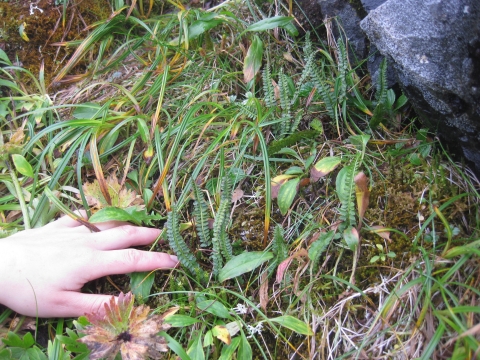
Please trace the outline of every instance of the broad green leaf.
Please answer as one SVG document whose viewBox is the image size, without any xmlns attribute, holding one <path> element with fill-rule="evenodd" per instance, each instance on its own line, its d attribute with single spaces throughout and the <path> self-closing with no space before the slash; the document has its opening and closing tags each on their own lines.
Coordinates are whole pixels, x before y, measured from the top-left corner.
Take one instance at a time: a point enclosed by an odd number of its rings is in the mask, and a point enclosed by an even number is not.
<svg viewBox="0 0 480 360">
<path fill-rule="evenodd" d="M 0 49 L 0 60 L 7 64 L 8 65 L 12 65 L 12 64 L 4 50 Z"/>
<path fill-rule="evenodd" d="M 264 19 L 248 26 L 246 30 L 244 31 L 251 31 L 249 32 L 258 31 L 263 31 L 273 29 L 277 27 L 284 27 L 291 23 L 291 22 L 293 18 L 292 17 L 280 16 L 275 16 L 275 17 Z"/>
<path fill-rule="evenodd" d="M 183 327 L 192 325 L 198 322 L 199 322 L 199 320 L 195 318 L 191 317 L 187 315 L 176 314 L 174 315 L 168 316 L 165 320 L 165 322 L 169 324 L 173 327 Z"/>
<path fill-rule="evenodd" d="M 119 208 L 113 207 L 105 207 L 94 214 L 90 217 L 89 221 L 92 223 L 98 223 L 115 220 L 116 221 L 124 221 L 136 223 L 138 225 L 139 225 L 136 221 L 134 217 L 124 210 Z"/>
<path fill-rule="evenodd" d="M 80 104 L 75 109 L 73 113 L 73 117 L 77 119 L 98 119 L 103 117 L 104 113 L 104 111 L 100 111 L 102 107 L 98 104 L 90 102 L 82 104 Z"/>
<path fill-rule="evenodd" d="M 308 255 L 309 259 L 313 261 L 317 259 L 324 251 L 328 246 L 332 240 L 335 234 L 334 231 L 330 230 L 330 231 L 321 234 L 319 238 L 311 244 L 309 249 L 308 250 Z"/>
<path fill-rule="evenodd" d="M 309 325 L 294 317 L 289 315 L 284 315 L 286 316 L 275 317 L 277 318 L 268 319 L 271 321 L 279 324 L 291 330 L 303 335 L 307 335 L 309 336 L 313 335 L 313 331 L 311 329 Z"/>
<path fill-rule="evenodd" d="M 336 156 L 331 156 L 324 158 L 317 162 L 313 167 L 310 172 L 311 181 L 314 182 L 318 181 L 322 177 L 326 175 L 335 169 L 341 162 L 341 158 Z"/>
<path fill-rule="evenodd" d="M 301 167 L 297 166 L 293 166 L 289 168 L 285 171 L 286 176 L 287 175 L 302 175 L 304 171 L 303 170 Z"/>
<path fill-rule="evenodd" d="M 194 21 L 188 28 L 188 36 L 189 40 L 195 39 L 197 37 L 209 30 L 224 22 L 224 20 L 220 18 L 205 18 Z M 213 14 L 207 14 L 210 15 L 215 15 Z"/>
<path fill-rule="evenodd" d="M 277 199 L 278 205 L 282 215 L 286 215 L 297 193 L 297 186 L 301 178 L 295 178 L 286 182 L 281 186 L 279 190 Z"/>
<path fill-rule="evenodd" d="M 205 354 L 203 350 L 202 343 L 202 335 L 200 334 L 196 334 L 198 335 L 194 337 L 194 341 L 193 342 L 187 351 L 187 353 L 190 357 L 192 359 L 204 360 L 205 358 Z"/>
<path fill-rule="evenodd" d="M 140 118 L 137 118 L 138 127 L 138 131 L 143 142 L 146 143 L 149 139 L 149 129 L 144 119 Z"/>
<path fill-rule="evenodd" d="M 176 354 L 180 357 L 181 360 L 191 360 L 190 356 L 187 354 L 180 343 L 164 331 L 162 331 L 158 334 L 163 337 L 167 340 L 168 344 L 167 344 L 170 349 Z"/>
<path fill-rule="evenodd" d="M 219 360 L 228 360 L 233 359 L 236 350 L 239 345 L 240 341 L 240 337 L 235 337 L 237 338 L 233 338 L 230 344 L 231 345 L 225 345 L 223 346 Z"/>
<path fill-rule="evenodd" d="M 225 264 L 225 266 L 220 270 L 218 278 L 220 282 L 233 278 L 253 270 L 262 264 L 269 259 L 273 258 L 273 252 L 266 252 L 258 251 L 256 252 L 245 252 L 239 255 L 235 256 Z"/>
<path fill-rule="evenodd" d="M 21 174 L 33 178 L 34 176 L 33 168 L 32 167 L 29 163 L 22 155 L 18 154 L 13 154 L 12 157 L 14 165 L 17 171 Z"/>
<path fill-rule="evenodd" d="M 251 347 L 246 337 L 242 332 L 241 337 L 241 339 L 238 350 L 237 355 L 237 359 L 240 360 L 250 360 L 253 358 L 252 351 Z"/>
<path fill-rule="evenodd" d="M 224 318 L 231 318 L 231 316 L 229 312 L 225 306 L 217 300 L 204 300 L 197 303 L 197 307 L 201 310 L 205 311 L 219 317 Z"/>
<path fill-rule="evenodd" d="M 260 38 L 255 35 L 246 55 L 244 62 L 243 73 L 244 71 L 244 82 L 249 83 L 256 75 L 260 69 L 262 64 L 263 52 L 263 44 Z"/>
<path fill-rule="evenodd" d="M 350 250 L 355 251 L 355 250 L 359 243 L 359 235 L 357 230 L 353 227 L 348 227 L 350 228 L 345 229 L 344 234 L 343 232 L 344 239 Z"/>
<path fill-rule="evenodd" d="M 146 298 L 150 295 L 151 290 L 154 280 L 155 276 L 155 272 L 136 272 L 130 274 L 130 288 L 132 292 L 135 296 L 135 299 L 141 303 L 144 303 Z"/>
</svg>

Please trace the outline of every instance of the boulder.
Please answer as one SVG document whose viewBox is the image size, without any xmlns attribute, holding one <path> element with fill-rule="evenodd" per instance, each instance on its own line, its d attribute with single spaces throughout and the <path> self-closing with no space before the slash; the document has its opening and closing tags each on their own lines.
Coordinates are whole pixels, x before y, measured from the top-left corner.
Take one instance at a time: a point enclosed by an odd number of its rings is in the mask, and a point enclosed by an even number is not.
<svg viewBox="0 0 480 360">
<path fill-rule="evenodd" d="M 474 165 L 476 173 L 480 175 L 480 0 L 389 0 L 370 12 L 361 23 L 361 27 L 367 35 L 371 43 L 377 47 L 380 53 L 388 57 L 395 70 L 400 85 L 424 123 L 438 134 L 441 140 L 448 144 L 450 151 L 462 155 Z"/>
</svg>

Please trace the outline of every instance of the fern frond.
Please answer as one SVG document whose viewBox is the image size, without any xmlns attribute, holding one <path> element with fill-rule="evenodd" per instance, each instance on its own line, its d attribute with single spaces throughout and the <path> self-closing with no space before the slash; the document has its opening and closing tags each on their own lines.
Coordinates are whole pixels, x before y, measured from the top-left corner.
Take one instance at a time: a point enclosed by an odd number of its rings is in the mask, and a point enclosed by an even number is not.
<svg viewBox="0 0 480 360">
<path fill-rule="evenodd" d="M 280 135 L 282 136 L 288 133 L 291 127 L 291 123 L 292 117 L 291 112 L 291 108 L 290 91 L 288 85 L 288 80 L 287 75 L 285 75 L 282 68 L 279 75 L 279 84 L 278 82 L 280 93 L 280 104 L 282 111 L 282 118 L 284 119 L 280 124 Z"/>
<path fill-rule="evenodd" d="M 228 261 L 232 258 L 232 248 L 226 230 L 228 224 L 230 213 L 232 197 L 231 180 L 229 174 L 226 174 L 223 179 L 222 190 L 219 207 L 215 216 L 213 228 L 212 251 L 213 272 L 216 276 L 223 264 L 223 257 Z"/>
<path fill-rule="evenodd" d="M 339 210 L 340 216 L 340 220 L 343 221 L 343 227 L 355 226 L 356 222 L 355 215 L 355 188 L 354 177 L 357 172 L 361 162 L 361 154 L 359 153 L 355 158 L 353 163 L 341 169 L 337 176 L 336 183 L 336 189 L 341 205 Z"/>
<path fill-rule="evenodd" d="M 339 85 L 337 92 L 337 103 L 341 103 L 346 97 L 347 91 L 347 80 L 346 76 L 348 71 L 348 58 L 346 48 L 342 38 L 341 37 L 337 40 L 338 56 L 338 62 L 337 66 L 338 72 L 337 77 Z"/>
<path fill-rule="evenodd" d="M 333 119 L 335 119 L 335 109 L 336 105 L 334 101 L 331 96 L 330 86 L 328 85 L 326 81 L 320 73 L 320 69 L 315 65 L 312 70 L 312 80 L 314 84 L 317 89 L 320 96 L 325 105 L 328 115 Z"/>
<path fill-rule="evenodd" d="M 296 85 L 296 90 L 293 96 L 291 101 L 291 105 L 295 105 L 297 101 L 303 86 L 305 84 L 306 80 L 310 78 L 313 74 L 312 73 L 312 69 L 314 65 L 315 54 L 311 53 L 310 55 L 305 58 L 305 65 L 302 71 L 302 73 Z"/>
<path fill-rule="evenodd" d="M 277 225 L 274 232 L 274 237 L 272 245 L 272 250 L 274 257 L 270 262 L 268 268 L 268 277 L 273 273 L 280 263 L 288 257 L 288 248 L 284 238 L 283 230 L 281 226 Z"/>
<path fill-rule="evenodd" d="M 373 112 L 373 116 L 370 120 L 369 124 L 372 129 L 376 128 L 382 121 L 384 119 L 387 108 L 386 106 L 388 89 L 387 88 L 387 62 L 385 57 L 380 65 L 378 76 L 376 84 L 376 91 L 375 96 L 376 102 L 376 106 Z"/>
<path fill-rule="evenodd" d="M 375 97 L 377 104 L 385 104 L 385 103 L 387 99 L 387 90 L 388 92 L 387 83 L 387 68 L 388 66 L 386 58 L 383 58 L 382 62 L 381 62 L 377 79 L 376 86 L 376 92 Z"/>
<path fill-rule="evenodd" d="M 210 230 L 208 226 L 209 211 L 208 206 L 205 200 L 201 190 L 194 182 L 193 187 L 195 200 L 193 214 L 195 219 L 195 223 L 198 236 L 202 247 L 211 247 L 211 241 Z"/>
<path fill-rule="evenodd" d="M 257 117 L 257 111 L 256 107 L 242 104 L 241 103 L 237 103 L 237 105 L 239 108 L 240 113 L 244 115 L 248 118 L 252 120 L 256 119 Z"/>
<path fill-rule="evenodd" d="M 167 221 L 166 225 L 167 229 L 167 238 L 170 246 L 177 256 L 180 262 L 188 271 L 194 275 L 198 276 L 202 271 L 194 256 L 188 247 L 180 233 L 180 224 L 178 214 L 175 206 L 172 206 L 172 210 L 167 214 Z"/>
<path fill-rule="evenodd" d="M 295 114 L 295 118 L 294 121 L 291 126 L 290 133 L 294 134 L 297 130 L 304 113 L 304 111 L 305 110 L 301 109 Z"/>
<path fill-rule="evenodd" d="M 265 103 L 267 107 L 272 107 L 276 106 L 276 103 L 274 89 L 272 82 L 272 78 L 269 63 L 265 68 L 262 73 L 263 88 L 264 92 L 264 97 Z"/>
</svg>

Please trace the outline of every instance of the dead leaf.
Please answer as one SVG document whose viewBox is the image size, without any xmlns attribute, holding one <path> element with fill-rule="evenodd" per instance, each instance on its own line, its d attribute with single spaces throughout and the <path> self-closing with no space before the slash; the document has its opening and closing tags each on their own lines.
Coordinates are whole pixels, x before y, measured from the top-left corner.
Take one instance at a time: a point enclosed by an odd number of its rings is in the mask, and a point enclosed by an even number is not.
<svg viewBox="0 0 480 360">
<path fill-rule="evenodd" d="M 263 272 L 260 279 L 261 284 L 260 287 L 259 292 L 260 306 L 264 311 L 265 312 L 267 311 L 268 297 L 268 276 L 267 272 Z"/>
<path fill-rule="evenodd" d="M 362 226 L 363 218 L 369 203 L 369 198 L 370 192 L 368 188 L 368 183 L 369 179 L 362 171 L 355 176 L 354 180 L 356 187 L 356 196 L 359 216 L 358 231 Z"/>
<path fill-rule="evenodd" d="M 381 226 L 372 226 L 371 228 L 373 233 L 377 234 L 378 235 L 384 239 L 389 241 L 390 243 L 391 241 L 390 236 L 390 232 L 388 229 Z"/>
<path fill-rule="evenodd" d="M 97 359 L 104 358 L 108 360 L 113 360 L 120 350 L 123 359 L 139 360 L 148 357 L 152 359 L 158 359 L 162 357 L 161 353 L 168 350 L 166 340 L 158 335 L 159 332 L 170 328 L 169 324 L 164 323 L 164 318 L 176 312 L 179 308 L 173 308 L 161 315 L 149 315 L 150 307 L 143 305 L 134 308 L 134 297 L 130 292 L 126 294 L 120 293 L 117 303 L 113 296 L 109 303 L 104 304 L 106 312 L 85 315 L 92 325 L 87 326 L 81 332 L 87 335 L 77 340 L 87 345 L 91 352 L 89 359 Z"/>
<path fill-rule="evenodd" d="M 276 283 L 280 283 L 283 279 L 285 271 L 288 269 L 292 260 L 299 257 L 303 257 L 308 258 L 308 254 L 307 250 L 303 249 L 300 249 L 292 255 L 280 263 L 277 269 L 276 279 Z"/>
<path fill-rule="evenodd" d="M 244 191 L 240 188 L 238 188 L 234 190 L 232 196 L 232 202 L 235 203 L 240 200 L 243 196 L 244 195 Z"/>
</svg>

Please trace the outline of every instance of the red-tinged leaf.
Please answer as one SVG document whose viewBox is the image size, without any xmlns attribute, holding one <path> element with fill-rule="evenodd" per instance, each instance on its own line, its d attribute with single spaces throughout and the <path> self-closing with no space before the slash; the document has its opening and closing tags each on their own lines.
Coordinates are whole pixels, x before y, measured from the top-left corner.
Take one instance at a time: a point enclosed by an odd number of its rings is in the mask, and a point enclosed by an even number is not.
<svg viewBox="0 0 480 360">
<path fill-rule="evenodd" d="M 350 227 L 346 229 L 345 230 L 343 234 L 344 238 L 344 239 L 350 250 L 355 251 L 357 247 L 359 244 L 360 240 L 358 231 L 354 227 Z"/>
<path fill-rule="evenodd" d="M 263 44 L 260 38 L 255 35 L 249 48 L 246 56 L 244 62 L 244 66 L 243 70 L 244 74 L 244 82 L 247 83 L 251 81 L 257 74 L 261 67 L 263 55 Z"/>
<path fill-rule="evenodd" d="M 280 263 L 277 269 L 276 279 L 276 283 L 281 283 L 282 280 L 285 272 L 288 268 L 289 267 L 292 260 L 299 257 L 304 257 L 308 258 L 308 252 L 304 249 L 300 249 L 292 255 Z"/>
<path fill-rule="evenodd" d="M 381 226 L 372 226 L 371 229 L 372 232 L 378 235 L 384 239 L 389 241 L 390 242 L 391 242 L 389 229 Z"/>
<path fill-rule="evenodd" d="M 370 192 L 368 188 L 368 184 L 369 180 L 366 175 L 362 171 L 355 176 L 354 180 L 356 187 L 356 195 L 358 210 L 359 215 L 358 230 L 362 227 L 363 218 L 369 203 L 369 198 Z"/>
<path fill-rule="evenodd" d="M 329 173 L 335 169 L 341 162 L 341 158 L 335 156 L 331 156 L 322 159 L 315 164 L 311 169 L 310 174 L 311 182 L 315 182 Z"/>
<path fill-rule="evenodd" d="M 105 313 L 96 313 L 86 315 L 91 324 L 80 331 L 87 335 L 77 340 L 87 345 L 91 351 L 90 359 L 113 359 L 120 350 L 123 359 L 144 359 L 147 357 L 154 359 L 161 359 L 161 352 L 167 351 L 167 344 L 164 338 L 157 336 L 159 332 L 170 328 L 169 324 L 164 323 L 164 318 L 171 315 L 176 312 L 179 308 L 173 308 L 161 315 L 155 315 L 149 316 L 149 307 L 142 305 L 138 307 L 134 308 L 134 298 L 131 293 L 125 295 L 121 293 L 116 302 L 113 296 L 107 305 L 105 303 Z"/>
<path fill-rule="evenodd" d="M 280 189 L 279 189 L 277 197 L 277 201 L 280 211 L 282 215 L 286 215 L 286 214 L 290 208 L 297 193 L 300 180 L 299 178 L 294 178 L 281 185 Z"/>
<path fill-rule="evenodd" d="M 275 177 L 271 180 L 271 195 L 272 199 L 274 199 L 278 197 L 278 193 L 281 186 L 288 180 L 296 176 L 294 175 L 289 175 L 283 174 L 285 175 L 279 175 Z"/>
</svg>

